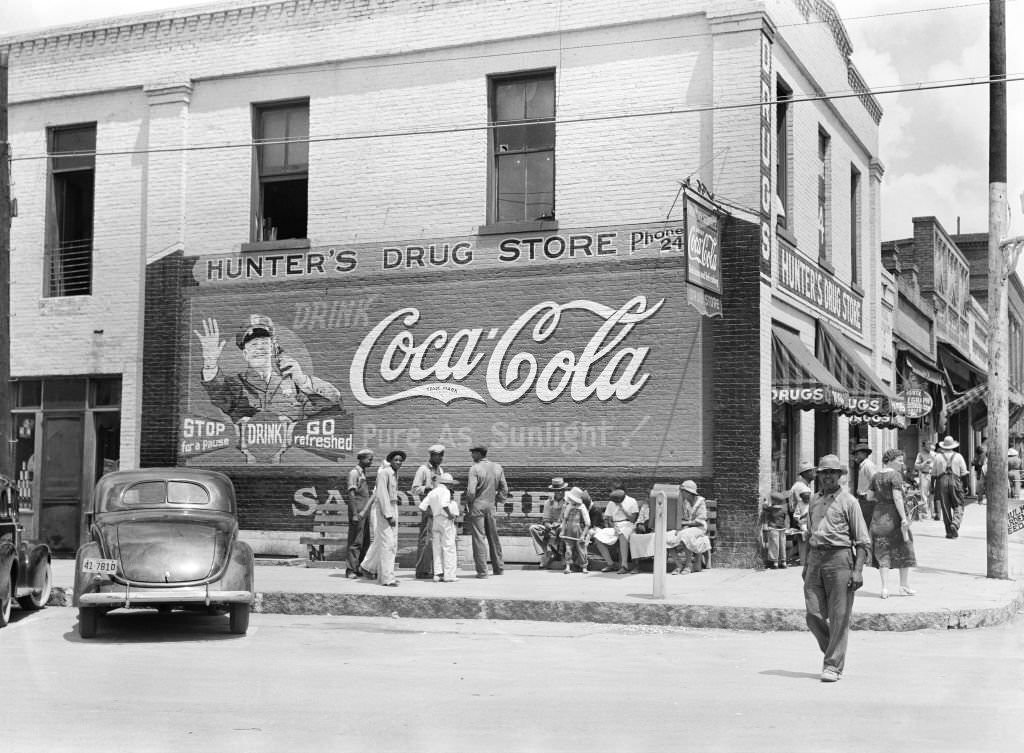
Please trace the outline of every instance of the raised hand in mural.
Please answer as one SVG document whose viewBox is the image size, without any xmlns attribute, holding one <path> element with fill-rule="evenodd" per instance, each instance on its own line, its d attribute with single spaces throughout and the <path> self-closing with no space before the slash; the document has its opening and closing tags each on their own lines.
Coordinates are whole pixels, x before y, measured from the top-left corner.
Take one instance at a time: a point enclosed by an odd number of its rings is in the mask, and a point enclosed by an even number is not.
<svg viewBox="0 0 1024 753">
<path fill-rule="evenodd" d="M 202 351 L 203 365 L 204 371 L 213 371 L 217 369 L 222 351 L 225 346 L 225 341 L 221 339 L 218 321 L 214 318 L 203 319 L 203 332 L 194 329 L 194 333 L 198 338 Z"/>
</svg>

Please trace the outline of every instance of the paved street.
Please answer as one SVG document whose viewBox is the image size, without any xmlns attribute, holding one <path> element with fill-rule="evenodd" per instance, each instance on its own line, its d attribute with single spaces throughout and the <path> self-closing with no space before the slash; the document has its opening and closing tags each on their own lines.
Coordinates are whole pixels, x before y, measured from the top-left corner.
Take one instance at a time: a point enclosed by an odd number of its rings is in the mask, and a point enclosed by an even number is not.
<svg viewBox="0 0 1024 753">
<path fill-rule="evenodd" d="M 493 620 L 428 620 L 256 614 L 247 637 L 229 636 L 225 617 L 131 613 L 108 618 L 97 640 L 79 640 L 74 610 L 51 607 L 37 614 L 16 613 L 16 621 L 0 633 L 5 679 L 17 678 L 23 692 L 5 692 L 3 751 L 103 751 L 391 751 L 540 750 L 865 751 L 1018 751 L 1024 699 L 1024 615 L 1005 625 L 965 631 L 853 632 L 845 679 L 833 686 L 818 682 L 820 661 L 810 633 L 732 631 Z"/>
</svg>

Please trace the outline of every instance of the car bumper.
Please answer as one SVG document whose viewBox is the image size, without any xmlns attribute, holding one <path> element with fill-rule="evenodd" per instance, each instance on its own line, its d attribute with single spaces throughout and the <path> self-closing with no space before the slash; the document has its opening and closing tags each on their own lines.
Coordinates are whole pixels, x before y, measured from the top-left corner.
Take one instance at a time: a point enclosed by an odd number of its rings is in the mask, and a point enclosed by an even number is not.
<svg viewBox="0 0 1024 753">
<path fill-rule="evenodd" d="M 206 605 L 239 603 L 250 604 L 254 602 L 254 594 L 249 591 L 240 591 L 218 590 L 203 586 L 164 588 L 137 587 L 122 585 L 109 585 L 99 591 L 80 594 L 78 601 L 79 606 L 125 607 L 155 604 L 202 604 Z"/>
</svg>

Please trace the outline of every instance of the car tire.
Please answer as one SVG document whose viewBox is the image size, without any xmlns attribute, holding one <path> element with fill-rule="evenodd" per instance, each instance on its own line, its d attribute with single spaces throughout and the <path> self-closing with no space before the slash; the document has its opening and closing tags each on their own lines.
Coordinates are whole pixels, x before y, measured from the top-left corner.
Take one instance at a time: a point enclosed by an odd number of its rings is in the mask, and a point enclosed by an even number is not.
<svg viewBox="0 0 1024 753">
<path fill-rule="evenodd" d="M 97 635 L 98 621 L 98 609 L 91 607 L 79 607 L 79 634 L 82 639 L 88 639 L 93 638 Z"/>
<path fill-rule="evenodd" d="M 230 604 L 230 633 L 242 635 L 247 633 L 251 609 L 249 604 Z"/>
<path fill-rule="evenodd" d="M 14 575 L 12 571 L 7 579 L 6 584 L 3 588 L 3 593 L 0 593 L 0 627 L 5 627 L 9 623 L 11 616 L 13 604 L 13 591 Z"/>
<path fill-rule="evenodd" d="M 34 590 L 31 594 L 18 598 L 18 602 L 22 609 L 33 611 L 41 609 L 46 606 L 51 594 L 52 586 L 52 575 L 50 562 L 46 561 L 40 573 L 37 573 L 37 579 L 36 584 L 39 585 L 38 591 Z"/>
</svg>

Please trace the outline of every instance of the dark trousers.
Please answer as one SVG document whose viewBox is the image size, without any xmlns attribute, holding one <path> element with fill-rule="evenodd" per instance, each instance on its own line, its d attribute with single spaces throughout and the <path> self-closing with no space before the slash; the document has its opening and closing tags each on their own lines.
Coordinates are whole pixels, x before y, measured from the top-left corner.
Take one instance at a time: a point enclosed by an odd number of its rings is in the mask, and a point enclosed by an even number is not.
<svg viewBox="0 0 1024 753">
<path fill-rule="evenodd" d="M 422 512 L 418 535 L 417 558 L 415 571 L 417 579 L 430 578 L 434 575 L 433 566 L 433 542 L 432 538 L 433 516 L 429 509 Z"/>
<path fill-rule="evenodd" d="M 804 593 L 807 625 L 816 639 L 824 657 L 824 666 L 834 668 L 841 673 L 844 667 L 855 591 L 849 587 L 854 564 L 854 556 L 851 548 L 833 549 L 821 549 L 809 548 L 804 574 Z"/>
<path fill-rule="evenodd" d="M 935 478 L 935 495 L 942 511 L 944 525 L 947 537 L 954 538 L 958 537 L 958 530 L 962 521 L 964 506 L 964 493 L 960 479 L 951 473 L 947 472 Z"/>
<path fill-rule="evenodd" d="M 360 562 L 370 545 L 370 523 L 367 515 L 361 520 L 350 518 L 347 537 L 346 572 L 359 573 Z"/>
<path fill-rule="evenodd" d="M 503 569 L 503 556 L 495 521 L 493 507 L 488 506 L 481 509 L 475 507 L 470 511 L 468 518 L 471 529 L 473 555 L 475 567 L 477 574 L 486 574 L 487 568 L 487 554 L 489 549 L 491 563 L 495 574 L 501 573 Z"/>
</svg>

